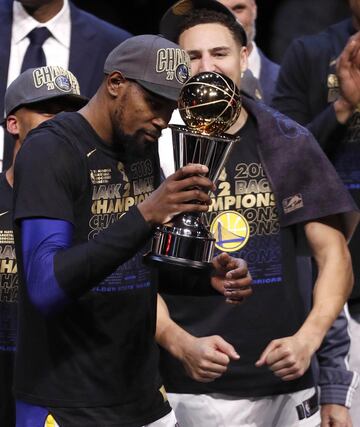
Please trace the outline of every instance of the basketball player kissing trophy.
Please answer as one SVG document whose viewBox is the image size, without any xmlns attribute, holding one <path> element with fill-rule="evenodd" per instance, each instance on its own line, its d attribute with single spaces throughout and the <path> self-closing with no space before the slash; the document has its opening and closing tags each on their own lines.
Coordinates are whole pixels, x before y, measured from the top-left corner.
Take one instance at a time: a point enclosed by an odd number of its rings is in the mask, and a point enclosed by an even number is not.
<svg viewBox="0 0 360 427">
<path fill-rule="evenodd" d="M 208 176 L 211 181 L 216 182 L 230 153 L 233 146 L 241 138 L 223 134 L 238 118 L 241 108 L 241 100 L 239 90 L 231 79 L 219 73 L 211 72 L 202 72 L 189 79 L 182 89 L 178 104 L 180 114 L 186 126 L 170 125 L 172 132 L 175 169 L 179 169 L 189 163 L 199 163 L 207 166 L 209 170 Z M 214 237 L 203 223 L 201 213 L 185 213 L 175 216 L 171 222 L 157 228 L 153 237 L 151 250 L 146 256 L 147 260 L 167 267 L 176 266 L 206 270 L 211 268 L 211 262 L 214 253 L 215 241 Z"/>
</svg>

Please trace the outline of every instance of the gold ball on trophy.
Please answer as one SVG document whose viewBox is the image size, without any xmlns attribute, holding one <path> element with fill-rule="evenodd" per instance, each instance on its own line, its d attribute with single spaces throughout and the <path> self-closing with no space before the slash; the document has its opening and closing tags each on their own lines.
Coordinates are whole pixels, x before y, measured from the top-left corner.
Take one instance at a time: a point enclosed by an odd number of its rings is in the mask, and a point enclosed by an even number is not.
<svg viewBox="0 0 360 427">
<path fill-rule="evenodd" d="M 241 98 L 239 90 L 233 81 L 225 75 L 214 72 L 202 72 L 194 76 L 187 81 L 183 87 L 179 98 L 178 105 L 180 114 L 187 127 L 192 131 L 206 135 L 214 135 L 224 133 L 236 121 L 240 113 L 241 107 Z"/>
</svg>

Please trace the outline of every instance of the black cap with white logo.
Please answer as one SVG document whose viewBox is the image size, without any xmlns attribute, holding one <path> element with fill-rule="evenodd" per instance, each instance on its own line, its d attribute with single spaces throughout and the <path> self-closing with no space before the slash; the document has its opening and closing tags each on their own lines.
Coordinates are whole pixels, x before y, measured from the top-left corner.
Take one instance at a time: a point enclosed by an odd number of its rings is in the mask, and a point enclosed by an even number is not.
<svg viewBox="0 0 360 427">
<path fill-rule="evenodd" d="M 187 15 L 194 10 L 205 9 L 221 13 L 225 15 L 238 24 L 241 33 L 242 43 L 243 47 L 247 45 L 247 38 L 246 33 L 243 27 L 236 19 L 233 13 L 225 6 L 217 0 L 179 0 L 165 12 L 160 22 L 160 33 L 170 40 L 177 41 L 182 23 Z"/>
<path fill-rule="evenodd" d="M 117 71 L 122 73 L 124 77 L 135 81 L 149 91 L 156 94 L 171 100 L 177 101 L 179 95 L 183 85 L 187 81 L 190 76 L 190 60 L 186 52 L 177 45 L 161 36 L 155 35 L 141 35 L 127 39 L 113 50 L 108 56 L 105 62 L 104 71 L 107 74 Z"/>
<path fill-rule="evenodd" d="M 57 98 L 66 98 L 72 106 L 79 109 L 87 103 L 88 99 L 80 95 L 80 91 L 78 82 L 75 76 L 69 71 L 59 66 L 43 66 L 45 67 L 32 68 L 28 69 L 18 76 L 8 87 L 5 94 L 5 114 L 6 118 L 10 114 L 16 111 L 20 107 Z"/>
</svg>

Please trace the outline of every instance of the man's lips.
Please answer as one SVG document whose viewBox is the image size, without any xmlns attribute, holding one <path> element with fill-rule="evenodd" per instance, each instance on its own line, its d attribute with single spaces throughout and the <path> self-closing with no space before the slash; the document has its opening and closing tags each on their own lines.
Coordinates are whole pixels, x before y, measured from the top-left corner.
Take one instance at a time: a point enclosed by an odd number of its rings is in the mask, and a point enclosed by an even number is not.
<svg viewBox="0 0 360 427">
<path fill-rule="evenodd" d="M 147 131 L 146 130 L 145 134 L 147 137 L 155 141 L 156 140 L 158 140 L 161 135 L 161 132 L 153 131 L 155 132 Z"/>
</svg>

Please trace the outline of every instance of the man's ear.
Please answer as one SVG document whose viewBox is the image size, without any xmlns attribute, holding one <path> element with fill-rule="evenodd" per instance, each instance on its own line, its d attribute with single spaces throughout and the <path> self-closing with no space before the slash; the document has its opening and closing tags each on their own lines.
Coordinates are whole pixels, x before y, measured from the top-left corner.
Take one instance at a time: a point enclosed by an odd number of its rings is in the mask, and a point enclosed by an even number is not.
<svg viewBox="0 0 360 427">
<path fill-rule="evenodd" d="M 254 14 L 254 20 L 258 19 L 257 18 L 257 5 L 255 1 L 253 1 L 252 9 Z"/>
<path fill-rule="evenodd" d="M 122 73 L 118 71 L 115 71 L 108 75 L 107 82 L 107 89 L 111 96 L 116 97 L 118 96 L 119 90 L 126 80 L 126 79 L 122 74 Z"/>
<path fill-rule="evenodd" d="M 18 118 L 14 115 L 9 115 L 6 120 L 6 127 L 8 132 L 14 136 L 18 136 L 19 134 L 20 129 L 19 128 L 19 123 Z"/>
<path fill-rule="evenodd" d="M 248 52 L 247 47 L 243 46 L 240 51 L 240 69 L 242 74 L 245 72 L 248 67 Z"/>
</svg>

